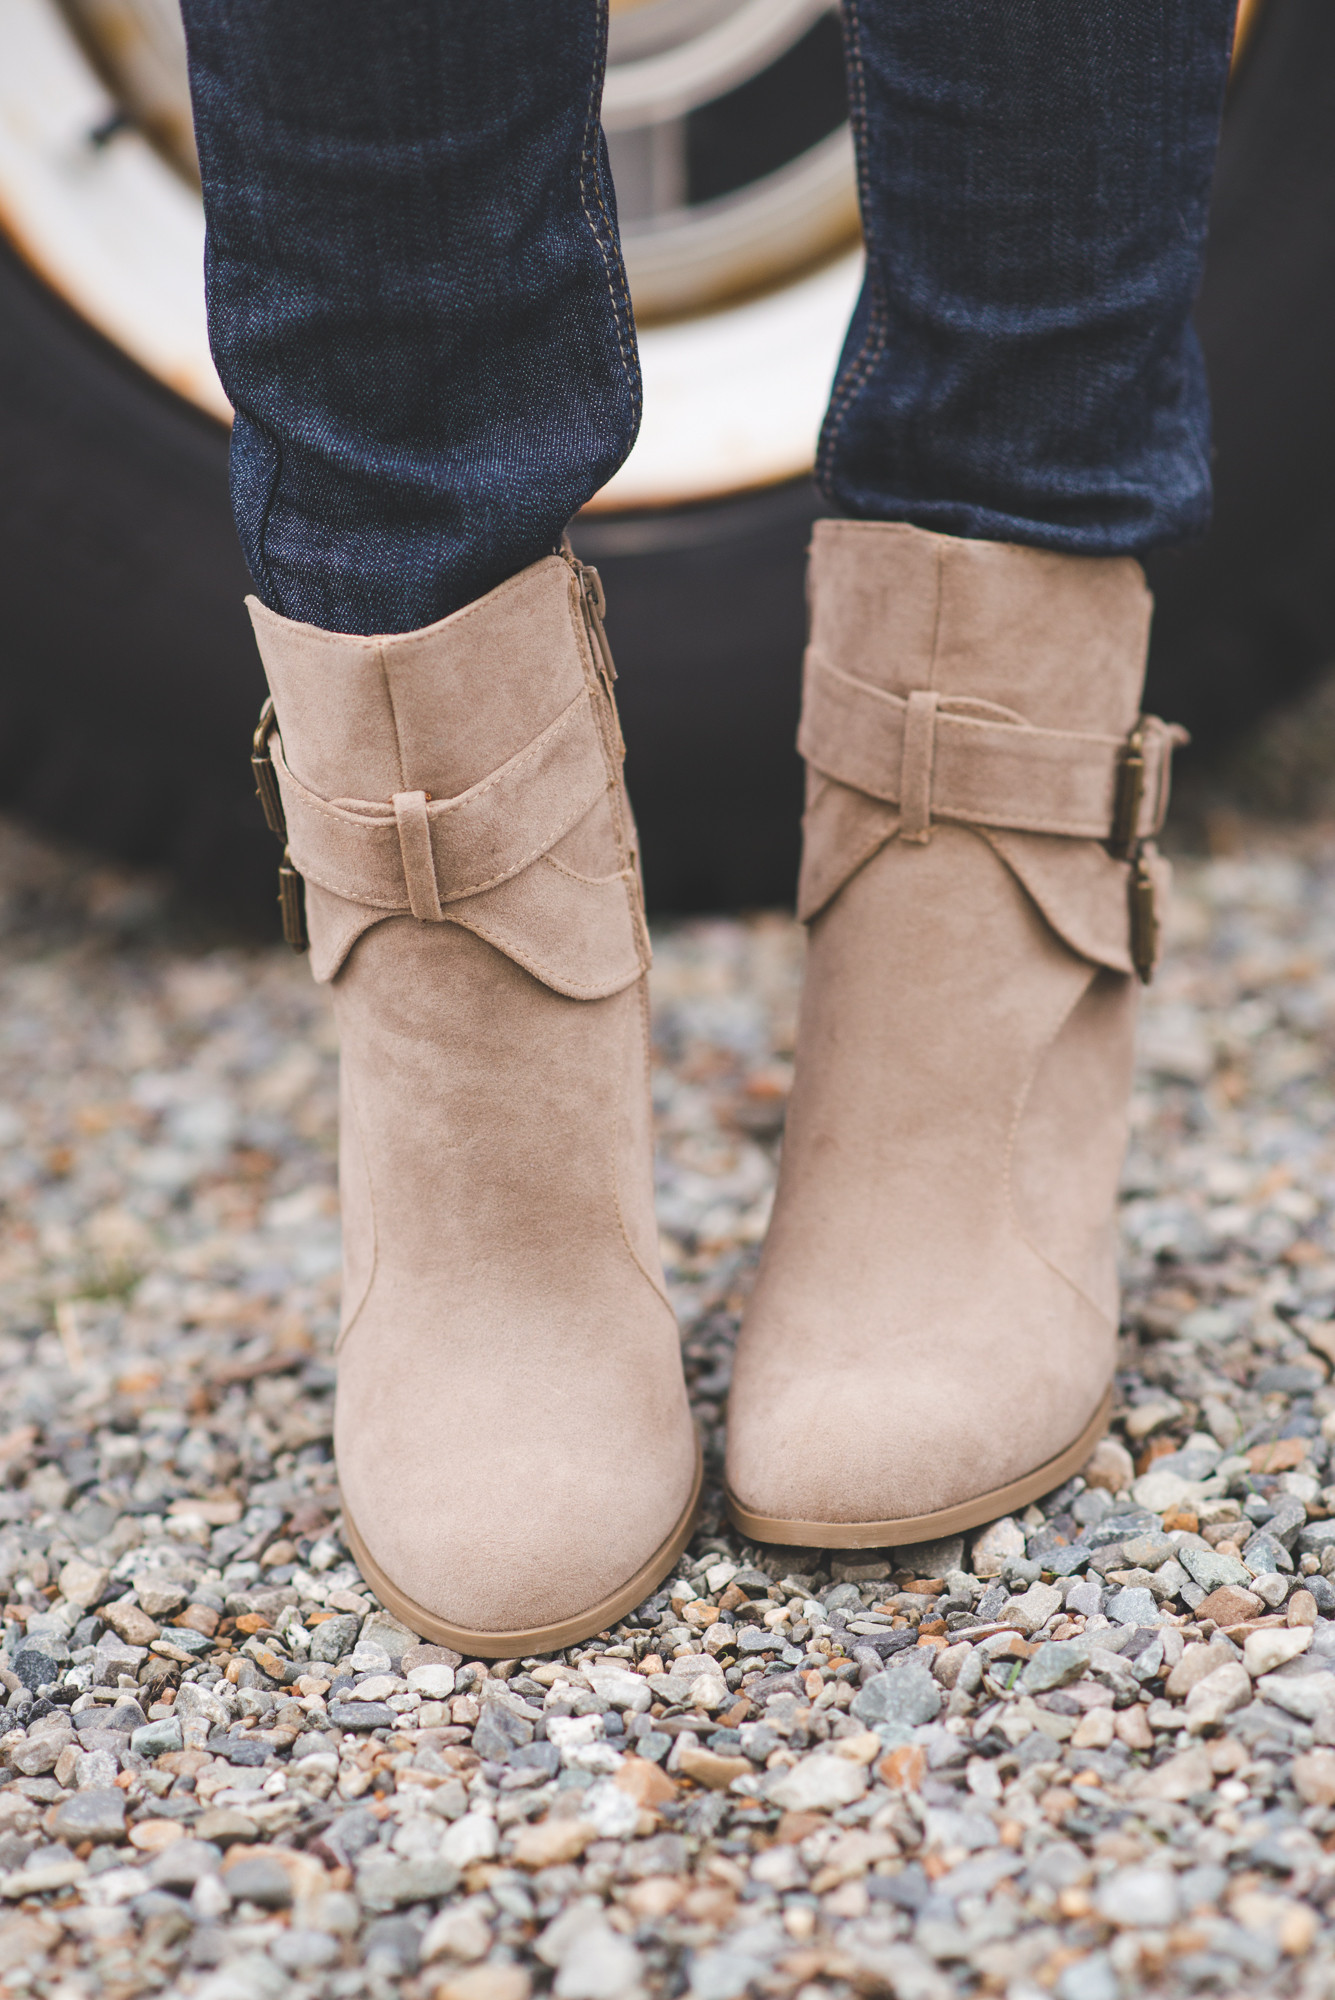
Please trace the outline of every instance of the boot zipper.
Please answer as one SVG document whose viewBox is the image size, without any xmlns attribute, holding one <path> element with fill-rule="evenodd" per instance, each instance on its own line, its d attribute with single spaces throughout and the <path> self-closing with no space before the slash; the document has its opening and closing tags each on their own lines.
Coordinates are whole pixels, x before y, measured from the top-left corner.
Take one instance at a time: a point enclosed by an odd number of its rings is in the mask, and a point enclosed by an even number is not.
<svg viewBox="0 0 1335 2000">
<path fill-rule="evenodd" d="M 616 739 L 618 755 L 624 760 L 625 750 L 613 688 L 617 675 L 604 624 L 606 606 L 604 590 L 598 570 L 568 553 L 567 558 L 577 576 L 585 625 L 596 667 L 606 695 Z"/>
</svg>

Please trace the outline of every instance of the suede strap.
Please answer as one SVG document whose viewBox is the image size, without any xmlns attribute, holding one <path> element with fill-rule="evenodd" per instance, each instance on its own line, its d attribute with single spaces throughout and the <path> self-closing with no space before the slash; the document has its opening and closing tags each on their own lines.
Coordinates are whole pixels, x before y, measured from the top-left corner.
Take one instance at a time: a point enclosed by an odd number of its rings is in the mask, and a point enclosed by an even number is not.
<svg viewBox="0 0 1335 2000">
<path fill-rule="evenodd" d="M 1116 800 L 1127 746 L 1124 738 L 1031 727 L 1017 712 L 989 703 L 915 690 L 906 699 L 844 673 L 811 650 L 807 656 L 803 712 L 797 747 L 810 765 L 824 776 L 885 803 L 900 806 L 907 838 L 923 840 L 932 820 L 1108 842 L 1117 832 Z M 1183 733 L 1153 717 L 1142 718 L 1144 781 L 1135 823 L 1124 830 L 1128 844 L 1154 838 L 1162 825 L 1167 806 L 1172 749 Z"/>
<path fill-rule="evenodd" d="M 292 863 L 307 880 L 349 901 L 384 912 L 410 913 L 421 920 L 440 921 L 448 907 L 504 883 L 549 852 L 608 790 L 609 776 L 589 688 L 585 688 L 545 730 L 494 772 L 457 797 L 429 801 L 423 791 L 400 793 L 388 801 L 324 800 L 303 786 L 287 765 L 277 731 L 268 742 L 282 797 Z"/>
</svg>

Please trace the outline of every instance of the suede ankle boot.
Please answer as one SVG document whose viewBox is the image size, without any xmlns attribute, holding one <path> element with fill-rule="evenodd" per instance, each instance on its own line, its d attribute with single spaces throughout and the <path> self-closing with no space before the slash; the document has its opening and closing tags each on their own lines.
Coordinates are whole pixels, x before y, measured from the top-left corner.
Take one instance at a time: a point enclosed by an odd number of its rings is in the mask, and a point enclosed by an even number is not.
<svg viewBox="0 0 1335 2000">
<path fill-rule="evenodd" d="M 828 1547 L 882 1547 L 950 1535 L 1027 1503 L 1080 1469 L 1106 1423 L 1116 1338 L 1115 1194 L 1125 1140 L 1137 982 L 1152 970 L 1163 867 L 1150 844 L 1164 813 L 1173 730 L 1139 712 L 1151 602 L 1139 564 L 946 537 L 907 526 L 824 521 L 816 529 L 810 568 L 811 627 L 799 744 L 809 770 L 799 908 L 810 933 L 794 1085 L 774 1213 L 736 1359 L 729 1409 L 728 1500 L 734 1522 L 756 1540 Z"/>
<path fill-rule="evenodd" d="M 345 1253 L 334 1445 L 348 1537 L 368 1583 L 411 1630 L 472 1655 L 516 1657 L 566 1646 L 610 1626 L 660 1582 L 689 1535 L 701 1475 L 674 1318 L 664 1290 L 653 1209 L 646 980 L 649 951 L 596 573 L 553 555 L 431 628 L 385 638 L 332 635 L 250 605 L 272 698 L 257 736 L 257 774 L 277 831 L 286 823 L 288 904 L 303 876 L 313 975 L 331 986 L 341 1045 L 340 1179 Z"/>
</svg>

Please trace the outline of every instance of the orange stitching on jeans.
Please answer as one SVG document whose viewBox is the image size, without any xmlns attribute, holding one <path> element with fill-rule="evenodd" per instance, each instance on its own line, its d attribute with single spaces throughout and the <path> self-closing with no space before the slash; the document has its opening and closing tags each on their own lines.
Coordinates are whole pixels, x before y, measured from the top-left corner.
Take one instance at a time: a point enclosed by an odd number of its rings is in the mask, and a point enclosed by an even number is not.
<svg viewBox="0 0 1335 2000">
<path fill-rule="evenodd" d="M 624 336 L 624 328 L 634 328 L 623 259 L 617 249 L 615 276 L 609 253 L 609 243 L 616 243 L 616 236 L 599 184 L 597 188 L 598 209 L 607 235 L 607 242 L 600 233 L 590 208 L 586 182 L 592 159 L 595 133 L 600 130 L 599 108 L 606 53 L 595 65 L 588 104 L 580 163 L 579 188 L 581 207 L 600 255 L 613 308 L 614 326 L 626 384 L 632 403 L 637 431 L 642 408 L 642 387 L 638 363 L 632 368 Z M 599 31 L 603 52 L 606 46 L 608 0 L 599 0 Z"/>
</svg>

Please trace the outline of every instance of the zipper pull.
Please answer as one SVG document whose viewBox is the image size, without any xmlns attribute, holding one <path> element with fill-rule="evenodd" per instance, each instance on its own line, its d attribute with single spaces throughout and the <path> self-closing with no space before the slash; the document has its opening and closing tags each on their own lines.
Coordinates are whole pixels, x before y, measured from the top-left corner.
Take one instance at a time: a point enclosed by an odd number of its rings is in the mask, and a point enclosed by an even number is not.
<svg viewBox="0 0 1335 2000">
<path fill-rule="evenodd" d="M 606 606 L 605 594 L 599 573 L 595 567 L 576 561 L 575 565 L 579 579 L 587 626 L 596 648 L 602 677 L 610 695 L 617 675 L 604 625 Z"/>
<path fill-rule="evenodd" d="M 586 626 L 594 653 L 596 666 L 607 698 L 619 756 L 624 760 L 625 750 L 613 688 L 617 673 L 603 622 L 606 608 L 605 594 L 599 573 L 593 566 L 584 564 L 569 555 L 578 578 Z"/>
</svg>

